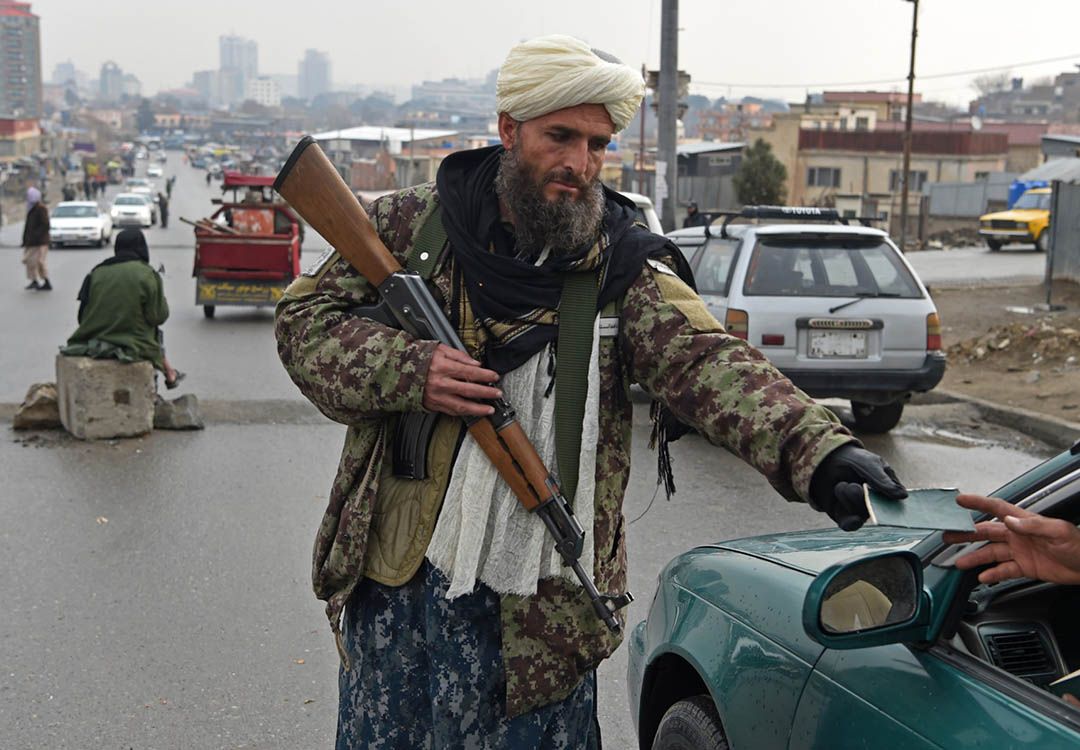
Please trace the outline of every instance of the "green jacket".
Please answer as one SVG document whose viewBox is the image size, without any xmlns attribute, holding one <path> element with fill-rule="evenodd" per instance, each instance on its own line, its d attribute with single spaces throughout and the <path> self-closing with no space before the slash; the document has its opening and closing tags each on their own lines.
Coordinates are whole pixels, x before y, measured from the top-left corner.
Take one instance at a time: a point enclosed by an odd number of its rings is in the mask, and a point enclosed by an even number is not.
<svg viewBox="0 0 1080 750">
<path fill-rule="evenodd" d="M 157 370 L 164 370 L 163 353 L 157 328 L 167 320 L 169 311 L 160 275 L 148 264 L 139 260 L 128 260 L 120 262 L 107 262 L 94 268 L 88 276 L 80 293 L 79 325 L 61 351 L 64 355 L 119 359 L 123 361 L 150 361 Z"/>
<path fill-rule="evenodd" d="M 632 409 L 628 388 L 634 381 L 716 445 L 725 447 L 755 467 L 789 500 L 807 500 L 812 472 L 828 453 L 854 439 L 827 409 L 814 404 L 744 341 L 726 334 L 695 293 L 663 266 L 647 264 L 623 298 L 618 339 L 603 338 L 600 348 L 599 429 L 594 520 L 595 582 L 601 592 L 625 592 L 627 577 L 623 500 L 630 469 Z M 385 450 L 385 423 L 394 414 L 421 409 L 427 370 L 435 345 L 354 315 L 349 308 L 377 300 L 376 291 L 341 258 L 335 255 L 294 283 L 276 307 L 276 332 L 280 357 L 297 386 L 327 417 L 349 426 L 330 500 L 315 542 L 313 577 L 316 595 L 327 602 L 327 613 L 337 634 L 342 609 L 364 569 Z M 503 596 L 501 611 L 503 661 L 507 680 L 506 708 L 510 717 L 563 698 L 619 644 L 621 636 L 610 633 L 595 614 L 578 584 L 561 578 L 540 580 L 536 596 Z M 371 217 L 383 242 L 404 264 L 417 231 L 439 200 L 433 183 L 385 196 L 374 203 Z M 450 300 L 451 259 L 431 277 L 445 300 Z"/>
</svg>

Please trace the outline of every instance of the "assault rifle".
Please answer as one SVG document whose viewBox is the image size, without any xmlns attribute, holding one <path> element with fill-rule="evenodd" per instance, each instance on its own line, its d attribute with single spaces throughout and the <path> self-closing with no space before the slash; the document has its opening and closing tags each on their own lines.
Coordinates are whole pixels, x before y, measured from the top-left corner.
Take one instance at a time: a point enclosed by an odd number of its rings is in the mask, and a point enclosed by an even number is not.
<svg viewBox="0 0 1080 750">
<path fill-rule="evenodd" d="M 467 351 L 419 274 L 406 272 L 382 242 L 361 205 L 314 139 L 307 135 L 301 139 L 274 182 L 274 189 L 371 284 L 377 288 L 383 303 L 396 321 L 397 327 L 418 338 L 433 339 L 463 352 Z M 465 418 L 469 432 L 526 510 L 539 514 L 555 541 L 555 547 L 566 565 L 572 568 L 590 599 L 595 612 L 613 632 L 621 628 L 614 613 L 634 600 L 629 592 L 614 596 L 600 594 L 580 563 L 585 534 L 552 473 L 546 467 L 516 419 L 512 405 L 501 399 L 489 403 L 496 409 L 492 416 Z"/>
</svg>

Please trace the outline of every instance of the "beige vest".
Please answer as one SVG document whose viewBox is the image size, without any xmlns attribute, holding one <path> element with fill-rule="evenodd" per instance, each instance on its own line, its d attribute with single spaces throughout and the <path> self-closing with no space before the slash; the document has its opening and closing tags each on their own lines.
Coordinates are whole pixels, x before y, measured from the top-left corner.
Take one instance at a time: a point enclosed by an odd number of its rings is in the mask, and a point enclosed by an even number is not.
<svg viewBox="0 0 1080 750">
<path fill-rule="evenodd" d="M 427 455 L 427 480 L 413 480 L 393 476 L 392 461 L 385 455 L 381 469 L 364 562 L 363 575 L 385 585 L 399 586 L 409 582 L 419 568 L 427 550 L 450 478 L 452 465 L 464 423 L 459 417 L 441 415 L 433 432 Z M 387 444 L 392 445 L 398 421 L 395 416 L 387 424 Z"/>
</svg>

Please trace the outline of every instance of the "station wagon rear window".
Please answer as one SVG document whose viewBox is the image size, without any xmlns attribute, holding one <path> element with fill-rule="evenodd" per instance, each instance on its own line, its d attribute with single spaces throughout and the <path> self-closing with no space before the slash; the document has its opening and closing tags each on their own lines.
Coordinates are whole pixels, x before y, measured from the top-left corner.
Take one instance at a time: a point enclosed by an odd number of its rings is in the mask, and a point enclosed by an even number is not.
<svg viewBox="0 0 1080 750">
<path fill-rule="evenodd" d="M 142 198 L 137 196 L 118 196 L 113 203 L 116 205 L 146 205 L 146 201 Z"/>
<path fill-rule="evenodd" d="M 902 262 L 893 248 L 877 239 L 831 239 L 818 241 L 801 238 L 764 238 L 753 251 L 743 293 L 750 296 L 840 297 L 874 296 L 920 299 L 922 294 L 915 279 Z"/>
</svg>

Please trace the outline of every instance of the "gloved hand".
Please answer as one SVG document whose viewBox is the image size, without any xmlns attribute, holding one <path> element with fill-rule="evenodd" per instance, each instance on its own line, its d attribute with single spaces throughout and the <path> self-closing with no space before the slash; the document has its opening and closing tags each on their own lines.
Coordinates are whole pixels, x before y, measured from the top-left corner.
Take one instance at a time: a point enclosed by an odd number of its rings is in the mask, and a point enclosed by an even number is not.
<svg viewBox="0 0 1080 750">
<path fill-rule="evenodd" d="M 907 496 L 907 492 L 892 468 L 878 455 L 850 443 L 838 448 L 828 455 L 816 469 L 811 480 L 810 489 L 810 502 L 813 507 L 827 513 L 844 531 L 855 531 L 868 519 L 862 484 L 890 499 L 899 501 Z"/>
</svg>

